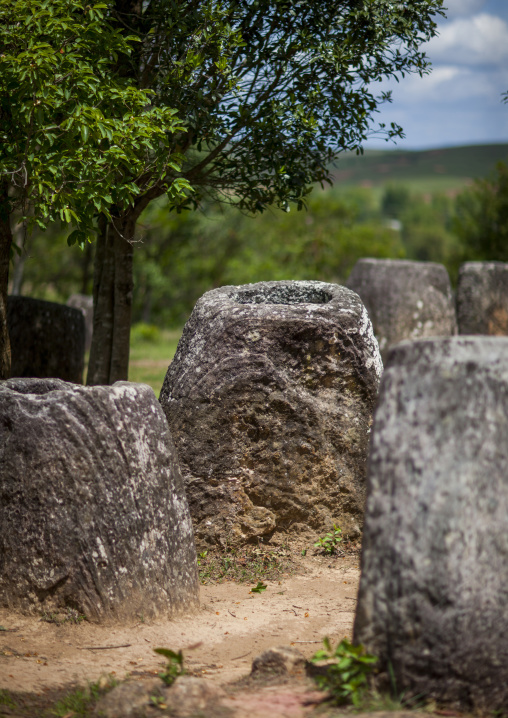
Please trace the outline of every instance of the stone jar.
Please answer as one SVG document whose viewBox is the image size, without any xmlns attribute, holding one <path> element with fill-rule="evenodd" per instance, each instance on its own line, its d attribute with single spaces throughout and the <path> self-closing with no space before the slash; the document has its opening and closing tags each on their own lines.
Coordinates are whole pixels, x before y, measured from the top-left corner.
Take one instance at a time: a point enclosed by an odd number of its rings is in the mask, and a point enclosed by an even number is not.
<svg viewBox="0 0 508 718">
<path fill-rule="evenodd" d="M 462 710 L 496 711 L 508 704 L 508 339 L 485 337 L 458 337 L 402 343 L 391 350 L 382 381 L 372 434 L 367 487 L 367 500 L 362 553 L 362 572 L 353 638 L 380 658 L 380 677 L 388 685 L 394 681 L 398 692 L 428 697 Z"/>
<path fill-rule="evenodd" d="M 93 297 L 88 295 L 77 293 L 70 296 L 66 304 L 71 307 L 78 309 L 82 312 L 85 322 L 85 352 L 89 352 L 91 347 L 93 332 Z"/>
<path fill-rule="evenodd" d="M 400 341 L 435 336 L 449 336 L 457 333 L 456 325 L 455 310 L 451 286 L 447 270 L 443 265 L 437 263 L 387 259 L 361 259 L 355 265 L 346 283 L 349 288 L 358 293 L 365 305 L 371 319 L 384 362 L 389 348 Z"/>
<path fill-rule="evenodd" d="M 58 378 L 69 382 L 82 383 L 85 353 L 85 320 L 81 310 L 61 304 L 20 296 L 8 296 L 7 317 L 12 359 L 11 377 Z"/>
<path fill-rule="evenodd" d="M 477 334 L 504 336 L 508 335 L 508 264 L 500 262 L 468 262 L 460 266 L 456 297 L 458 329 L 460 335 Z"/>
<path fill-rule="evenodd" d="M 198 607 L 198 578 L 192 526 L 182 481 L 167 422 L 150 386 L 119 381 L 112 386 L 83 387 L 52 379 L 11 379 L 0 383 L 0 606 L 29 613 L 50 612 L 72 607 L 92 620 L 133 620 L 174 615 Z"/>
<path fill-rule="evenodd" d="M 198 543 L 204 546 L 214 542 L 223 545 L 267 539 L 276 534 L 328 531 L 334 523 L 340 525 L 345 535 L 358 536 L 362 527 L 368 435 L 382 367 L 378 348 L 366 310 L 356 294 L 341 286 L 311 281 L 285 281 L 223 287 L 206 293 L 197 303 L 183 333 L 175 358 L 167 371 L 160 397 L 178 451 Z"/>
</svg>

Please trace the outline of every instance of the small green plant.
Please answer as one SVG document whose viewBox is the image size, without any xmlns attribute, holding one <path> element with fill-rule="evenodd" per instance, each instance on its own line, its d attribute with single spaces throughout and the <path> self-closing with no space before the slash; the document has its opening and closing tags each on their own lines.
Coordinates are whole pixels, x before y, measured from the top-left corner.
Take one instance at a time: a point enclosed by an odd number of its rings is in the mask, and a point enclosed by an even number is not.
<svg viewBox="0 0 508 718">
<path fill-rule="evenodd" d="M 205 560 L 208 554 L 208 551 L 206 550 L 199 553 L 198 554 L 197 562 L 198 566 L 202 564 L 200 563 Z"/>
<path fill-rule="evenodd" d="M 163 710 L 167 708 L 164 697 L 160 696 L 153 695 L 151 696 L 150 697 L 150 704 Z"/>
<path fill-rule="evenodd" d="M 168 687 L 173 684 L 177 677 L 184 674 L 185 672 L 183 664 L 183 655 L 181 650 L 177 652 L 164 648 L 154 648 L 155 653 L 163 656 L 168 660 L 165 669 L 158 675 Z"/>
<path fill-rule="evenodd" d="M 261 593 L 267 589 L 267 585 L 262 582 L 263 581 L 258 581 L 257 585 L 255 587 L 251 588 L 251 592 L 254 593 Z"/>
<path fill-rule="evenodd" d="M 341 532 L 342 534 L 341 528 L 334 524 L 332 530 L 323 537 L 319 538 L 317 542 L 314 545 L 315 547 L 322 548 L 326 553 L 330 555 L 334 554 L 338 546 L 342 541 Z"/>
<path fill-rule="evenodd" d="M 325 661 L 329 662 L 321 667 L 323 671 L 314 677 L 320 688 L 329 691 L 332 701 L 339 705 L 351 702 L 358 707 L 367 687 L 367 676 L 372 672 L 374 665 L 378 659 L 374 656 L 367 653 L 362 645 L 353 645 L 345 638 L 333 649 L 328 638 L 323 639 L 324 649 L 317 652 L 310 661 L 315 665 Z"/>
</svg>

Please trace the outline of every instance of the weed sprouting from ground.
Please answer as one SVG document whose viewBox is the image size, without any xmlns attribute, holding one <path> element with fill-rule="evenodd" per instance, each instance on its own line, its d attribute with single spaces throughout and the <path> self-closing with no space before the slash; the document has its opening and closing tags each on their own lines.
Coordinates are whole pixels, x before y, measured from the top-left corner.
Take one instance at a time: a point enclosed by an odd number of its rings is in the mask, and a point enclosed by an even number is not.
<svg viewBox="0 0 508 718">
<path fill-rule="evenodd" d="M 332 530 L 324 536 L 319 538 L 318 539 L 314 546 L 319 548 L 323 550 L 326 554 L 331 555 L 335 554 L 339 545 L 342 541 L 342 532 L 341 528 L 334 524 Z"/>
<path fill-rule="evenodd" d="M 322 665 L 322 670 L 313 677 L 321 688 L 328 691 L 334 703 L 338 705 L 350 703 L 358 707 L 365 695 L 368 687 L 367 677 L 372 671 L 378 659 L 374 656 L 367 653 L 362 645 L 353 645 L 347 639 L 343 640 L 333 649 L 328 638 L 323 639 L 324 649 L 316 652 L 311 661 L 315 665 Z"/>
<path fill-rule="evenodd" d="M 183 663 L 183 655 L 181 650 L 177 652 L 164 648 L 155 648 L 154 652 L 165 657 L 167 661 L 165 669 L 158 675 L 166 685 L 171 686 L 178 677 L 185 674 L 185 671 Z"/>
<path fill-rule="evenodd" d="M 252 583 L 267 580 L 273 581 L 296 571 L 296 563 L 293 559 L 289 550 L 285 547 L 270 547 L 261 545 L 259 546 L 245 546 L 241 548 L 228 547 L 222 551 L 205 551 L 198 554 L 198 564 L 200 580 L 202 584 L 213 583 L 219 583 L 224 581 L 247 582 Z"/>
</svg>

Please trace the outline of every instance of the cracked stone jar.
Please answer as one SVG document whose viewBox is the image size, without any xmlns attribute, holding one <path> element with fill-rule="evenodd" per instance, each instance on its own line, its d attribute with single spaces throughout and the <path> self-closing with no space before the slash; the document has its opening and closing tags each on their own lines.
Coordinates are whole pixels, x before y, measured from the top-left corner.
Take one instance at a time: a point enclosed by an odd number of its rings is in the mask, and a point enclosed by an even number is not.
<svg viewBox="0 0 508 718">
<path fill-rule="evenodd" d="M 55 379 L 11 379 L 0 383 L 0 606 L 31 613 L 73 608 L 93 620 L 132 620 L 138 617 L 172 616 L 198 607 L 198 585 L 196 555 L 188 506 L 178 464 L 166 419 L 150 386 L 119 381 L 112 386 L 83 387 Z"/>
<path fill-rule="evenodd" d="M 368 436 L 382 368 L 378 347 L 368 315 L 357 294 L 341 286 L 313 281 L 281 281 L 219 288 L 206 293 L 196 305 L 186 325 L 174 359 L 167 372 L 160 397 L 177 448 L 198 544 L 239 544 L 279 535 L 326 532 L 334 523 L 340 525 L 345 536 L 358 537 L 362 525 Z"/>
<path fill-rule="evenodd" d="M 390 350 L 373 425 L 367 486 L 367 499 L 362 554 L 362 571 L 353 638 L 379 657 L 378 680 L 406 695 L 423 696 L 469 713 L 491 715 L 508 707 L 508 338 L 454 337 L 404 342 Z"/>
</svg>

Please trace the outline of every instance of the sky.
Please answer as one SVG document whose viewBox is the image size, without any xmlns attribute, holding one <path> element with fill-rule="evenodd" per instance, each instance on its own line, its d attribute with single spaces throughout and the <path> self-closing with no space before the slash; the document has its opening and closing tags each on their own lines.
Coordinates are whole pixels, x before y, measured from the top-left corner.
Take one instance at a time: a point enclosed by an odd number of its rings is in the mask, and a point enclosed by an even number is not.
<svg viewBox="0 0 508 718">
<path fill-rule="evenodd" d="M 417 75 L 407 76 L 398 83 L 394 81 L 381 84 L 382 89 L 391 89 L 393 102 L 383 107 L 377 119 L 388 124 L 393 121 L 404 127 L 405 139 L 397 141 L 396 147 L 402 149 L 425 149 L 470 144 L 487 144 L 508 141 L 508 104 L 503 104 L 501 95 L 508 90 L 508 0 L 444 0 L 447 18 L 438 20 L 439 36 L 422 46 L 432 64 L 432 73 L 421 78 Z M 369 139 L 364 148 L 395 149 L 394 145 L 378 139 Z"/>
</svg>

